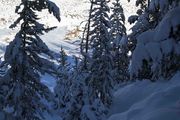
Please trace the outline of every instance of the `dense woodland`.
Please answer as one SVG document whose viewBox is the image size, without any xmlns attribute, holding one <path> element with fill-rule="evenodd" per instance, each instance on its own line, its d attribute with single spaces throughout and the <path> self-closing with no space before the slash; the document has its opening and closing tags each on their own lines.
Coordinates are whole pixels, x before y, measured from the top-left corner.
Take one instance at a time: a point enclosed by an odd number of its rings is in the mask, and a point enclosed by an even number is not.
<svg viewBox="0 0 180 120">
<path fill-rule="evenodd" d="M 18 19 L 9 28 L 14 28 L 20 25 L 19 31 L 7 47 L 1 64 L 0 79 L 0 119 L 5 120 L 45 120 L 44 113 L 55 114 L 65 120 L 106 120 L 112 101 L 112 93 L 115 86 L 127 82 L 133 82 L 137 80 L 142 80 L 147 79 L 155 83 L 160 77 L 169 80 L 180 68 L 180 0 L 136 0 L 135 6 L 138 6 L 137 14 L 126 18 L 121 4 L 121 0 L 90 0 L 89 13 L 83 32 L 81 39 L 80 48 L 81 58 L 75 58 L 73 65 L 67 61 L 67 55 L 63 48 L 59 48 L 58 58 L 48 47 L 43 41 L 40 36 L 56 28 L 57 27 L 44 27 L 47 26 L 39 22 L 39 18 L 36 13 L 46 9 L 60 22 L 60 10 L 56 4 L 49 0 L 21 0 L 21 4 L 15 8 L 15 13 L 19 15 Z M 40 82 L 40 74 L 48 73 L 57 78 L 57 84 L 52 93 L 47 86 Z M 128 19 L 128 22 L 133 25 L 131 29 L 131 33 L 127 35 L 127 30 L 125 24 L 125 19 Z M 112 2 L 112 6 L 108 5 Z"/>
</svg>

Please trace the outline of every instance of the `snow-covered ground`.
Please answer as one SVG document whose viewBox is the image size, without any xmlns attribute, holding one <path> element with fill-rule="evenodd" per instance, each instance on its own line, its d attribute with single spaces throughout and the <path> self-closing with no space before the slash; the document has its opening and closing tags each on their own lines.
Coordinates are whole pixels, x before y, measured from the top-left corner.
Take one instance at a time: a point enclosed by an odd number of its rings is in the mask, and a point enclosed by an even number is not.
<svg viewBox="0 0 180 120">
<path fill-rule="evenodd" d="M 112 106 L 110 116 L 108 120 L 180 120 L 180 72 L 178 72 L 170 81 L 166 80 L 160 80 L 156 82 L 152 82 L 148 80 L 140 81 L 135 82 L 120 88 L 114 93 L 113 105 Z"/>
</svg>

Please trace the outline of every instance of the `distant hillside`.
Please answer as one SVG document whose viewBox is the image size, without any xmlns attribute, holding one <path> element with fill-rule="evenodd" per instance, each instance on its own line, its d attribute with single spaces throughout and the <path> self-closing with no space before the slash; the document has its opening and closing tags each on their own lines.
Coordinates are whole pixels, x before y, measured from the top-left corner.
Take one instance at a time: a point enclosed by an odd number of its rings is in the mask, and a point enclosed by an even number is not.
<svg viewBox="0 0 180 120">
<path fill-rule="evenodd" d="M 54 2 L 60 7 L 62 20 L 60 24 L 57 26 L 66 26 L 69 28 L 74 27 L 78 25 L 83 21 L 85 20 L 88 15 L 89 4 L 89 0 L 74 0 L 70 1 L 66 0 L 51 0 Z M 16 18 L 17 15 L 15 14 L 14 13 L 15 8 L 18 4 L 21 1 L 19 0 L 0 0 L 0 28 L 8 27 L 9 24 L 13 22 Z M 128 3 L 127 0 L 122 0 L 122 4 L 124 8 L 124 10 L 126 17 L 127 17 L 132 14 L 134 14 L 136 9 L 135 6 L 132 6 L 132 3 Z M 49 15 L 45 13 L 41 14 L 41 15 L 44 19 L 45 23 L 49 23 L 46 25 L 52 25 L 55 23 L 56 26 L 55 19 Z M 49 24 L 50 23 L 52 24 Z"/>
</svg>

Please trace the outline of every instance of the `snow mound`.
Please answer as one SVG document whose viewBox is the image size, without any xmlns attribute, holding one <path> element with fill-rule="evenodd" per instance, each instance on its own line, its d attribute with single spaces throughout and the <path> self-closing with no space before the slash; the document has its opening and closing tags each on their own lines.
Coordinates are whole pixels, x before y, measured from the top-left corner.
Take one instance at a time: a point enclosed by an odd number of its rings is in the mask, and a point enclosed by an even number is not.
<svg viewBox="0 0 180 120">
<path fill-rule="evenodd" d="M 180 72 L 179 72 L 169 81 L 160 80 L 158 81 L 153 83 L 147 80 L 142 81 L 138 81 L 132 84 L 130 84 L 119 89 L 114 93 L 114 101 L 111 110 L 111 115 L 108 120 L 180 120 Z"/>
</svg>

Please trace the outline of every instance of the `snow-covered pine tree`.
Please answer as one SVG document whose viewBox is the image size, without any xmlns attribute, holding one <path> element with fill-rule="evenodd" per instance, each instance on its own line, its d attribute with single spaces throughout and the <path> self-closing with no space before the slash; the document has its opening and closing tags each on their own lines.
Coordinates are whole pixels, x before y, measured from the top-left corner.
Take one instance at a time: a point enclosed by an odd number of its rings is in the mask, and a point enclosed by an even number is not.
<svg viewBox="0 0 180 120">
<path fill-rule="evenodd" d="M 111 48 L 111 41 L 108 31 L 110 28 L 109 18 L 107 13 L 110 9 L 107 6 L 107 1 L 102 1 L 96 0 L 98 1 L 91 1 L 90 13 L 87 25 L 85 31 L 85 35 L 83 40 L 81 44 L 81 49 L 85 59 L 86 59 L 87 55 L 93 55 L 88 57 L 94 62 L 88 64 L 87 70 L 82 69 L 82 64 L 76 66 L 72 72 L 71 76 L 70 76 L 68 81 L 72 81 L 72 84 L 68 87 L 70 92 L 66 94 L 70 93 L 70 101 L 66 102 L 66 107 L 64 110 L 62 117 L 66 120 L 75 120 L 79 119 L 86 120 L 104 120 L 107 113 L 107 108 L 111 103 L 111 92 L 110 94 L 111 89 L 112 75 L 111 77 L 112 64 L 113 64 L 110 50 Z M 94 56 L 98 53 L 101 56 Z M 99 68 L 96 68 L 96 64 L 97 66 Z M 90 73 L 86 71 L 90 71 Z M 103 75 L 103 77 L 100 76 Z"/>
<path fill-rule="evenodd" d="M 66 57 L 68 57 L 65 51 L 61 45 L 60 56 L 60 57 L 58 61 L 60 65 L 59 68 L 63 67 L 67 67 L 69 65 L 67 60 L 68 58 Z"/>
<path fill-rule="evenodd" d="M 85 93 L 84 89 L 85 85 L 84 86 L 85 81 L 84 83 L 84 79 L 86 76 L 81 72 L 73 71 L 73 74 L 72 72 L 70 79 L 69 77 L 69 82 L 70 80 L 72 84 L 67 88 L 69 88 L 69 92 L 70 100 L 66 102 L 66 106 L 63 117 L 64 119 L 65 120 L 80 120 L 80 116 L 82 108 L 84 104 L 84 91 Z"/>
<path fill-rule="evenodd" d="M 128 56 L 127 39 L 125 23 L 125 18 L 124 14 L 123 9 L 120 3 L 120 0 L 115 0 L 113 3 L 113 7 L 111 7 L 112 13 L 110 17 L 111 25 L 110 33 L 112 41 L 111 39 L 111 41 L 113 57 L 114 67 L 114 73 L 115 73 L 113 77 L 118 81 L 123 80 L 121 81 L 128 79 L 128 70 L 129 60 Z"/>
<path fill-rule="evenodd" d="M 148 78 L 157 79 L 155 78 L 162 77 L 169 77 L 178 70 L 179 70 L 180 62 L 179 64 L 180 56 L 180 42 L 179 44 L 180 36 L 180 32 L 179 34 L 180 28 L 180 17 L 178 13 L 179 13 L 180 9 L 180 1 L 175 0 L 167 1 L 155 0 L 151 0 L 148 7 L 147 6 L 147 11 L 151 11 L 150 12 L 158 15 L 158 17 L 151 16 L 151 20 L 155 23 L 158 24 L 153 28 L 149 29 L 136 36 L 137 42 L 136 48 L 135 49 L 133 53 L 131 67 L 130 71 L 131 73 L 131 77 Z M 141 25 L 142 24 L 138 22 L 135 24 L 137 24 Z"/>
<path fill-rule="evenodd" d="M 69 77 L 69 81 L 71 81 L 71 85 L 69 87 L 68 85 L 69 91 L 68 93 L 67 93 L 70 99 L 68 100 L 70 101 L 66 101 L 66 107 L 62 113 L 61 114 L 62 118 L 65 120 L 104 120 L 106 116 L 105 115 L 107 112 L 107 108 L 103 105 L 102 101 L 98 98 L 96 98 L 90 105 L 89 96 L 89 88 L 86 83 L 87 78 L 89 75 L 86 70 L 82 69 L 82 65 L 80 61 L 76 58 L 75 63 L 76 64 L 74 67 L 73 71 L 70 72 L 71 76 Z"/>
<path fill-rule="evenodd" d="M 92 54 L 90 60 L 91 61 L 89 69 L 90 71 L 89 78 L 87 81 L 87 82 L 89 86 L 89 95 L 90 103 L 93 103 L 95 99 L 100 99 L 100 101 L 102 101 L 105 106 L 107 106 L 111 104 L 111 86 L 113 81 L 111 73 L 112 69 L 112 56 L 110 50 L 110 36 L 108 30 L 109 30 L 111 25 L 110 25 L 108 13 L 109 13 L 110 9 L 108 6 L 108 1 L 104 0 L 96 0 L 92 3 L 94 4 L 92 11 L 92 19 L 91 17 L 92 22 L 92 26 L 91 24 L 92 29 L 90 32 L 90 43 L 92 51 Z"/>
<path fill-rule="evenodd" d="M 60 57 L 58 61 L 59 65 L 58 69 L 58 73 L 59 73 L 57 77 L 58 79 L 57 78 L 57 83 L 54 89 L 54 93 L 57 100 L 57 106 L 56 110 L 61 113 L 62 110 L 63 112 L 63 109 L 67 109 L 64 107 L 67 107 L 66 104 L 70 100 L 69 96 L 68 92 L 69 94 L 69 89 L 71 85 L 71 81 L 69 81 L 70 71 L 69 64 L 67 60 L 67 55 L 63 48 L 61 46 Z"/>
<path fill-rule="evenodd" d="M 49 113 L 49 106 L 44 102 L 51 99 L 51 93 L 49 89 L 44 85 L 40 81 L 40 72 L 51 72 L 55 70 L 55 68 L 52 63 L 49 61 L 48 57 L 52 57 L 51 52 L 46 45 L 39 36 L 40 35 L 55 28 L 47 28 L 46 29 L 44 25 L 39 23 L 38 20 L 39 19 L 35 13 L 35 11 L 40 11 L 44 9 L 48 9 L 50 13 L 52 13 L 60 22 L 59 8 L 52 2 L 48 0 L 21 0 L 20 5 L 16 7 L 15 13 L 19 15 L 18 19 L 9 27 L 12 28 L 16 27 L 18 23 L 21 23 L 20 30 L 16 35 L 13 41 L 7 46 L 6 51 L 4 57 L 4 61 L 1 66 L 5 65 L 9 66 L 7 71 L 5 75 L 0 78 L 0 84 L 1 94 L 4 98 L 2 107 L 3 111 L 8 113 L 15 117 L 13 119 L 24 120 L 44 120 L 44 113 Z M 7 119 L 9 118 L 4 118 Z"/>
<path fill-rule="evenodd" d="M 111 25 L 110 35 L 112 36 L 115 41 L 117 37 L 118 39 L 117 44 L 120 45 L 118 44 L 121 39 L 124 35 L 126 35 L 125 19 L 124 12 L 120 2 L 120 0 L 116 0 L 112 3 L 113 5 L 111 8 L 112 13 L 110 17 Z M 115 43 L 117 42 L 113 42 Z"/>
<path fill-rule="evenodd" d="M 67 90 L 65 94 L 66 94 L 66 100 L 64 101 L 65 105 L 65 107 L 64 108 L 59 110 L 62 118 L 65 120 L 77 120 L 81 119 L 81 114 L 82 108 L 84 104 L 84 97 L 85 97 L 84 93 L 88 91 L 84 89 L 85 87 L 85 80 L 87 76 L 85 71 L 84 73 L 81 68 L 83 66 L 79 65 L 80 63 L 79 59 L 76 56 L 75 59 L 75 65 L 74 65 L 72 70 L 70 71 L 69 72 L 69 76 L 67 80 L 66 81 L 66 87 L 65 89 Z M 61 94 L 61 90 L 59 94 L 60 96 Z M 58 86 L 62 86 L 62 84 Z M 61 89 L 63 89 L 62 87 Z"/>
</svg>

